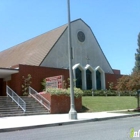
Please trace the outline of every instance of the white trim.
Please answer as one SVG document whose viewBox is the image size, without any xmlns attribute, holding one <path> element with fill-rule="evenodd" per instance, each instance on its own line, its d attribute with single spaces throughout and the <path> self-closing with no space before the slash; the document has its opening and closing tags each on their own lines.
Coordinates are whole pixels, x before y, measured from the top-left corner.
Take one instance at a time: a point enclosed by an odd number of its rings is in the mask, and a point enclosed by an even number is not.
<svg viewBox="0 0 140 140">
<path fill-rule="evenodd" d="M 101 73 L 101 87 L 103 90 L 106 89 L 105 86 L 106 88 L 105 83 L 105 73 L 101 67 L 99 66 L 98 65 L 95 69 L 95 73 L 97 70 Z M 96 86 L 96 88 L 97 88 L 97 87 Z"/>
<path fill-rule="evenodd" d="M 85 67 L 85 71 L 89 69 L 91 71 L 92 75 L 92 89 L 96 89 L 96 73 L 94 69 L 93 70 L 93 66 L 92 68 L 88 63 Z M 87 83 L 86 84 L 87 86 Z"/>
<path fill-rule="evenodd" d="M 73 71 L 74 79 L 76 79 L 76 75 L 75 71 L 78 67 L 81 71 L 82 73 L 82 89 L 85 90 L 86 88 L 86 79 L 85 68 L 80 65 L 80 63 L 76 64 L 73 66 Z M 76 82 L 74 82 L 75 87 L 76 86 Z"/>
<path fill-rule="evenodd" d="M 105 73 L 101 67 L 99 66 L 98 66 L 94 69 L 93 67 L 88 64 L 84 67 L 79 63 L 77 64 L 75 64 L 72 69 L 73 69 L 74 80 L 75 78 L 76 80 L 76 75 L 75 71 L 78 67 L 81 71 L 82 73 L 82 89 L 85 89 L 83 90 L 87 89 L 86 76 L 86 70 L 89 69 L 91 71 L 92 75 L 92 89 L 96 90 L 97 88 L 96 82 L 97 84 L 96 79 L 96 71 L 98 70 L 101 74 L 101 89 L 104 89 L 102 90 L 106 89 L 105 82 Z M 76 86 L 76 82 L 74 82 L 75 88 Z"/>
</svg>

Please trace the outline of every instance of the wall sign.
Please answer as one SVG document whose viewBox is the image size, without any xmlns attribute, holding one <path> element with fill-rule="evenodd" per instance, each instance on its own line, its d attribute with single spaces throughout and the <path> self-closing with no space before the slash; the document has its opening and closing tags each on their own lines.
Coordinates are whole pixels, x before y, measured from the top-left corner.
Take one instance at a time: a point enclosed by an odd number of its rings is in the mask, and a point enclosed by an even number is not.
<svg viewBox="0 0 140 140">
<path fill-rule="evenodd" d="M 55 76 L 46 78 L 46 88 L 63 88 L 63 75 L 58 75 L 60 76 Z"/>
</svg>

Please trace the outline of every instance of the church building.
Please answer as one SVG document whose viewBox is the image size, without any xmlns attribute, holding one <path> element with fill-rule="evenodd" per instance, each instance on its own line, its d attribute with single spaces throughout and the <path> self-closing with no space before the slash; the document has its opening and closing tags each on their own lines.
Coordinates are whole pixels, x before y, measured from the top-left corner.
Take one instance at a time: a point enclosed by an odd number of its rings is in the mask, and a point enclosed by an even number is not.
<svg viewBox="0 0 140 140">
<path fill-rule="evenodd" d="M 10 86 L 17 94 L 22 95 L 22 87 L 23 81 L 22 77 L 31 74 L 32 78 L 32 82 L 31 86 L 39 92 L 41 89 L 41 81 L 45 78 L 59 75 L 63 75 L 65 82 L 69 77 L 69 72 L 68 49 L 68 25 L 66 24 L 57 28 L 38 36 L 12 47 L 1 52 L 0 53 L 0 95 L 6 95 L 6 85 Z M 96 90 L 107 89 L 109 82 L 116 83 L 117 79 L 122 76 L 119 70 L 114 70 L 109 63 L 98 42 L 90 26 L 85 23 L 82 19 L 78 19 L 71 22 L 71 30 L 72 52 L 73 57 L 72 62 L 73 68 L 72 66 L 75 82 L 75 86 L 82 89 L 87 90 L 93 89 Z"/>
</svg>

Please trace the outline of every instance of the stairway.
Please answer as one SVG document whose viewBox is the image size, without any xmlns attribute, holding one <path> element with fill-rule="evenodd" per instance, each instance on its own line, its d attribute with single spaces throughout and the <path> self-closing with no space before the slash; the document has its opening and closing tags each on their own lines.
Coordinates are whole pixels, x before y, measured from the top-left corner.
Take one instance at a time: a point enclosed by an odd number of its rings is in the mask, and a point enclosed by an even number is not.
<svg viewBox="0 0 140 140">
<path fill-rule="evenodd" d="M 46 109 L 44 108 L 46 107 L 44 107 L 33 98 L 31 97 L 25 96 L 20 97 L 26 102 L 26 111 L 24 115 L 40 115 L 47 114 L 50 112 Z"/>
<path fill-rule="evenodd" d="M 0 96 L 0 117 L 16 116 L 23 114 L 23 112 L 21 108 L 19 108 L 15 102 L 12 102 L 12 99 L 10 97 L 4 96 Z"/>
<path fill-rule="evenodd" d="M 21 97 L 26 103 L 26 112 L 24 113 L 22 109 L 20 107 L 19 108 L 15 102 L 12 102 L 12 99 L 9 97 L 4 96 L 0 96 L 0 117 L 18 116 L 33 115 L 37 115 L 48 114 L 49 112 L 41 105 L 31 97 L 27 97 L 25 96 Z"/>
</svg>

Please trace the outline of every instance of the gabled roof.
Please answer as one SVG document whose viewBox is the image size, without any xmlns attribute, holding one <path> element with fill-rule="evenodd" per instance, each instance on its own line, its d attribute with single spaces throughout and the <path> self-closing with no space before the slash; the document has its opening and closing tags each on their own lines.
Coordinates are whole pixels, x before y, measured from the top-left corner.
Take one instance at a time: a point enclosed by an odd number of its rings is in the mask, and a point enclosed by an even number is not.
<svg viewBox="0 0 140 140">
<path fill-rule="evenodd" d="M 10 48 L 1 52 L 0 53 L 0 67 L 3 68 L 13 68 L 18 67 L 19 64 L 33 65 L 37 66 L 41 66 L 43 62 L 51 50 L 55 45 L 59 39 L 63 34 L 67 28 L 67 24 L 64 25 L 59 27 L 55 29 L 38 36 L 24 42 Z M 112 69 L 100 46 L 97 40 L 90 27 L 81 19 L 77 19 L 71 22 L 72 23 L 80 20 L 87 26 L 88 26 L 92 33 L 100 49 L 111 69 Z"/>
<path fill-rule="evenodd" d="M 48 32 L 33 38 L 29 40 L 17 45 L 10 48 L 1 52 L 0 53 L 0 67 L 7 68 L 12 67 L 12 66 L 20 64 L 33 65 L 39 66 L 42 61 L 54 45 L 60 37 L 67 27 L 67 23 L 66 25 L 64 25 Z"/>
</svg>

